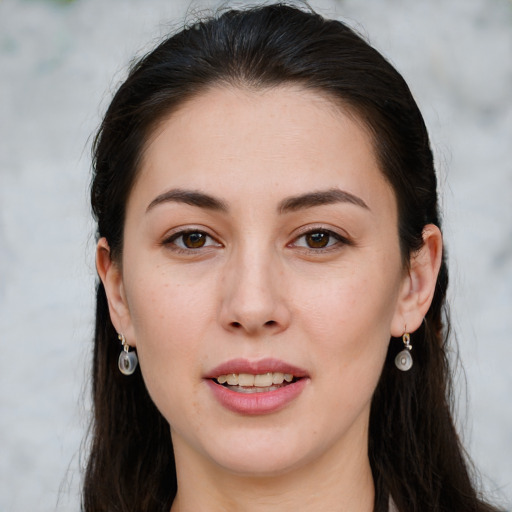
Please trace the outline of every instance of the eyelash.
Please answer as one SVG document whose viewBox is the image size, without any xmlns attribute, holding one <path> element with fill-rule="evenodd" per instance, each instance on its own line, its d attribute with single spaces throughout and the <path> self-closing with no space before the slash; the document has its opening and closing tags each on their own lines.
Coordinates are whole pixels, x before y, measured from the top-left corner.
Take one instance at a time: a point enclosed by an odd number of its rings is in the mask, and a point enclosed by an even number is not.
<svg viewBox="0 0 512 512">
<path fill-rule="evenodd" d="M 318 254 L 333 250 L 339 249 L 339 246 L 351 245 L 350 241 L 341 235 L 331 230 L 323 228 L 314 228 L 299 234 L 287 247 L 295 247 L 312 254 Z M 222 247 L 221 243 L 217 242 L 214 238 L 204 231 L 199 229 L 187 229 L 174 233 L 163 241 L 162 245 L 170 247 L 173 251 L 184 254 L 191 254 L 202 249 L 213 247 Z M 306 239 L 307 236 L 321 235 L 328 237 L 325 245 L 317 247 L 311 247 L 306 241 L 304 245 L 297 243 L 302 239 Z M 198 235 L 204 238 L 204 243 L 195 247 L 189 247 L 185 246 L 184 237 L 191 235 Z M 318 241 L 322 244 L 322 239 Z"/>
<path fill-rule="evenodd" d="M 331 230 L 323 228 L 314 228 L 304 232 L 294 239 L 294 241 L 288 246 L 298 247 L 312 254 L 317 254 L 338 249 L 344 245 L 351 245 L 351 243 L 348 239 L 337 233 Z M 297 243 L 300 239 L 305 239 L 309 236 L 317 235 L 319 234 L 329 237 L 326 245 L 318 247 L 312 247 L 305 242 L 304 246 Z"/>
<path fill-rule="evenodd" d="M 222 245 L 206 232 L 199 229 L 187 229 L 175 233 L 163 241 L 163 246 L 171 246 L 172 250 L 179 253 L 190 254 L 201 249 L 212 247 L 221 247 Z M 205 239 L 204 244 L 197 247 L 187 247 L 184 242 L 184 237 L 188 236 L 191 235 L 199 235 Z M 177 242 L 181 239 L 181 243 Z"/>
</svg>

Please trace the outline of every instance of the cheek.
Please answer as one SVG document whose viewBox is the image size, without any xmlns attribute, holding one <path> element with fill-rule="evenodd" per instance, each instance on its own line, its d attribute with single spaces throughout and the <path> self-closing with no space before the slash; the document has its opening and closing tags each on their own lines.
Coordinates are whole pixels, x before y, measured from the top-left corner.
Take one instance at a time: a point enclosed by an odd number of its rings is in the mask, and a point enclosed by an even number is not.
<svg viewBox="0 0 512 512">
<path fill-rule="evenodd" d="M 388 273 L 370 271 L 376 266 L 361 266 L 352 272 L 324 281 L 322 286 L 318 288 L 305 287 L 295 292 L 295 297 L 307 297 L 296 304 L 300 308 L 301 328 L 309 333 L 309 337 L 318 343 L 316 350 L 324 357 L 331 356 L 339 362 L 338 370 L 353 365 L 358 361 L 365 364 L 376 358 L 380 361 L 384 359 L 390 337 L 391 323 L 396 309 L 399 287 L 399 273 L 391 268 Z"/>
<path fill-rule="evenodd" d="M 208 292 L 212 287 L 202 283 L 196 285 L 185 284 L 173 273 L 164 268 L 153 270 L 148 266 L 147 271 L 139 272 L 140 277 L 136 278 L 135 271 L 130 275 L 134 276 L 127 284 L 126 289 L 135 342 L 143 371 L 146 367 L 151 374 L 154 370 L 168 368 L 174 372 L 179 372 L 183 367 L 183 362 L 195 357 L 200 348 L 205 333 L 211 325 L 214 300 Z"/>
<path fill-rule="evenodd" d="M 130 280 L 127 287 L 127 294 L 137 352 L 144 381 L 153 401 L 170 424 L 174 424 L 181 416 L 190 415 L 195 416 L 197 421 L 201 421 L 196 395 L 194 391 L 202 379 L 199 369 L 205 356 L 204 341 L 211 324 L 212 300 L 206 293 L 198 293 L 194 286 L 184 286 L 165 272 L 152 272 L 148 269 L 143 278 Z M 185 408 L 183 397 L 187 397 L 185 401 Z"/>
</svg>

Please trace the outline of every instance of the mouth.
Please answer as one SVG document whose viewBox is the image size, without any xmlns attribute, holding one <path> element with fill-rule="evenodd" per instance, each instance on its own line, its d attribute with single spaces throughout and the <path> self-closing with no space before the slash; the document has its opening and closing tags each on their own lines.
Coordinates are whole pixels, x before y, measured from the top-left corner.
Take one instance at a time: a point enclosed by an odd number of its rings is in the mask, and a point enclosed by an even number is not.
<svg viewBox="0 0 512 512">
<path fill-rule="evenodd" d="M 297 400 L 304 390 L 307 389 L 310 378 L 307 371 L 278 359 L 268 358 L 255 361 L 240 358 L 227 361 L 219 365 L 204 376 L 205 380 L 219 404 L 230 411 L 243 415 L 261 415 L 274 413 L 290 405 Z"/>
<path fill-rule="evenodd" d="M 276 391 L 296 382 L 301 378 L 296 376 L 291 373 L 275 372 L 267 372 L 265 373 L 252 374 L 250 373 L 229 373 L 220 375 L 212 379 L 216 383 L 234 392 L 247 394 L 258 393 L 262 393 Z"/>
</svg>

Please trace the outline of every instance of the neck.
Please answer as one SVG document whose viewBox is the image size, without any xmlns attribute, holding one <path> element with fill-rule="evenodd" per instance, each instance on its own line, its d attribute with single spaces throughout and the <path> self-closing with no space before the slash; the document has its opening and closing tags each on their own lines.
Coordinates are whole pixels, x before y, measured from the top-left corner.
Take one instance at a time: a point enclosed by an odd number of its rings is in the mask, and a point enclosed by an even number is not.
<svg viewBox="0 0 512 512">
<path fill-rule="evenodd" d="M 177 442 L 175 446 L 175 453 L 178 483 L 178 493 L 170 512 L 281 512 L 285 510 L 299 510 L 303 512 L 372 512 L 374 508 L 374 485 L 367 452 L 350 450 L 341 454 L 335 449 L 331 450 L 321 458 L 297 468 L 278 475 L 250 476 L 235 474 L 224 469 L 213 463 L 198 458 L 196 453 L 187 446 Z"/>
</svg>

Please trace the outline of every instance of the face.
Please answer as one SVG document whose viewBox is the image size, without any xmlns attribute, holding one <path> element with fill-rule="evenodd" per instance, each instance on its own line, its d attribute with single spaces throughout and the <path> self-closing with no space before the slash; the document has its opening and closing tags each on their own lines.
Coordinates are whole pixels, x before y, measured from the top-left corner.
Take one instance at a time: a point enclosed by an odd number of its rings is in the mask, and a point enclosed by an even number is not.
<svg viewBox="0 0 512 512">
<path fill-rule="evenodd" d="M 338 460 L 366 451 L 370 401 L 380 375 L 391 335 L 400 336 L 404 327 L 403 300 L 409 280 L 401 262 L 397 229 L 397 209 L 394 194 L 378 167 L 369 135 L 358 121 L 326 99 L 305 90 L 281 87 L 261 92 L 218 87 L 190 101 L 161 124 L 148 144 L 141 170 L 127 203 L 122 271 L 114 269 L 108 290 L 112 319 L 129 344 L 136 347 L 144 379 L 152 399 L 170 424 L 178 463 L 181 455 L 240 474 L 275 475 L 334 457 Z"/>
</svg>

